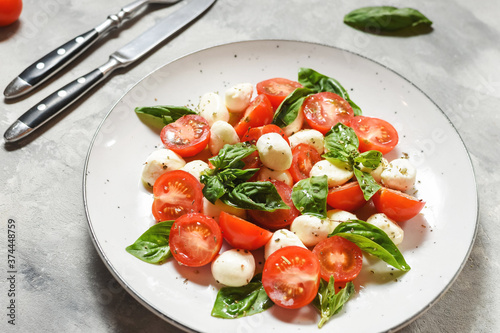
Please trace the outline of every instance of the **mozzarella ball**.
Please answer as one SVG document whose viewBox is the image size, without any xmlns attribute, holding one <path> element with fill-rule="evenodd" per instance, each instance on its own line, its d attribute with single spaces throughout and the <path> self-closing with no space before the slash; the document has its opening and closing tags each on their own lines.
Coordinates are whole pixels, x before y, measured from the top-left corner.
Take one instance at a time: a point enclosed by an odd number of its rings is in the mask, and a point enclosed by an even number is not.
<svg viewBox="0 0 500 333">
<path fill-rule="evenodd" d="M 288 170 L 280 171 L 272 170 L 266 167 L 262 167 L 257 176 L 257 180 L 261 181 L 278 180 L 286 184 L 291 187 L 293 186 L 293 178 L 291 174 Z"/>
<path fill-rule="evenodd" d="M 303 112 L 300 111 L 294 121 L 288 125 L 282 128 L 285 134 L 289 137 L 301 130 L 304 120 L 304 116 Z"/>
<path fill-rule="evenodd" d="M 249 83 L 242 83 L 234 86 L 226 90 L 225 95 L 225 104 L 228 110 L 233 113 L 240 113 L 246 110 L 250 103 L 253 93 L 253 85 Z"/>
<path fill-rule="evenodd" d="M 189 173 L 199 180 L 202 172 L 209 168 L 209 165 L 205 162 L 201 160 L 194 160 L 185 164 L 185 165 L 180 169 Z"/>
<path fill-rule="evenodd" d="M 238 135 L 233 127 L 227 121 L 218 120 L 212 124 L 210 132 L 210 137 L 208 146 L 210 151 L 213 155 L 217 155 L 220 149 L 222 149 L 225 144 L 230 144 L 232 145 L 237 143 L 240 141 Z"/>
<path fill-rule="evenodd" d="M 160 149 L 154 151 L 149 155 L 144 164 L 141 178 L 143 182 L 146 187 L 152 187 L 158 177 L 165 173 L 169 171 L 181 169 L 186 163 L 183 158 L 171 150 L 169 149 Z"/>
<path fill-rule="evenodd" d="M 265 166 L 271 169 L 280 171 L 289 169 L 292 163 L 292 152 L 290 147 L 286 140 L 278 133 L 266 133 L 259 138 L 256 144 L 257 149 L 259 153 L 260 160 Z"/>
<path fill-rule="evenodd" d="M 324 137 L 322 133 L 316 130 L 312 129 L 304 129 L 290 136 L 289 139 L 291 148 L 292 148 L 302 143 L 307 144 L 313 147 L 317 150 L 320 155 L 324 153 Z"/>
<path fill-rule="evenodd" d="M 366 222 L 371 224 L 379 228 L 385 232 L 397 247 L 403 240 L 404 236 L 404 232 L 402 228 L 394 221 L 389 218 L 383 213 L 378 213 L 369 217 Z"/>
<path fill-rule="evenodd" d="M 389 164 L 381 173 L 381 181 L 384 186 L 401 191 L 406 191 L 413 187 L 416 179 L 416 168 L 411 164 L 407 158 L 401 158 L 391 161 Z"/>
<path fill-rule="evenodd" d="M 349 169 L 348 165 L 344 163 L 332 163 L 327 160 L 321 160 L 316 163 L 312 168 L 310 172 L 310 177 L 315 176 L 319 176 L 326 175 L 328 179 L 328 187 L 333 187 L 337 186 L 342 185 L 352 178 L 353 174 L 353 171 Z"/>
<path fill-rule="evenodd" d="M 310 215 L 301 215 L 296 217 L 290 226 L 290 230 L 296 234 L 305 246 L 310 247 L 314 246 L 321 241 L 327 238 L 330 232 L 330 225 L 329 221 L 322 220 L 318 217 Z"/>
<path fill-rule="evenodd" d="M 200 100 L 198 107 L 198 114 L 206 119 L 211 127 L 215 121 L 221 120 L 227 122 L 229 119 L 229 113 L 223 102 L 218 94 L 211 92 L 203 95 Z"/>
<path fill-rule="evenodd" d="M 349 220 L 356 220 L 357 216 L 354 214 L 350 212 L 338 209 L 334 209 L 327 211 L 327 215 L 328 219 L 330 222 L 330 229 L 329 233 L 333 232 L 333 231 L 339 224 L 343 222 L 347 222 Z"/>
<path fill-rule="evenodd" d="M 281 229 L 274 232 L 271 238 L 265 246 L 265 260 L 273 253 L 279 249 L 288 246 L 299 246 L 305 248 L 307 248 L 296 234 L 286 229 Z"/>
<path fill-rule="evenodd" d="M 212 263 L 211 266 L 212 275 L 217 282 L 231 287 L 238 287 L 243 286 L 249 283 L 253 277 L 255 272 L 255 260 L 253 256 L 249 251 L 240 249 L 231 249 L 220 254 Z"/>
<path fill-rule="evenodd" d="M 389 163 L 386 159 L 382 157 L 381 162 L 377 168 L 371 171 L 369 171 L 376 182 L 381 183 L 381 175 L 384 170 L 388 167 Z"/>
<path fill-rule="evenodd" d="M 229 214 L 231 214 L 242 218 L 246 218 L 246 210 L 230 206 L 226 204 L 220 200 L 218 200 L 213 204 L 203 196 L 203 214 L 204 214 L 212 218 L 218 222 L 219 218 L 221 212 L 224 211 Z"/>
</svg>

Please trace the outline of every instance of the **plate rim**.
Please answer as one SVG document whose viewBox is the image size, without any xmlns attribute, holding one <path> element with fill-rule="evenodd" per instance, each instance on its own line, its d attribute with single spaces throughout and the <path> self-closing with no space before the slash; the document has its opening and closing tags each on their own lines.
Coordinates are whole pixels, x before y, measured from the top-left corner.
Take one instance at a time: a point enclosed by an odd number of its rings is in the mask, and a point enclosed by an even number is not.
<svg viewBox="0 0 500 333">
<path fill-rule="evenodd" d="M 250 39 L 232 42 L 222 43 L 199 49 L 190 52 L 173 59 L 162 64 L 145 75 L 130 87 L 121 95 L 107 112 L 98 126 L 91 140 L 85 159 L 84 164 L 82 184 L 82 191 L 85 214 L 90 235 L 93 243 L 100 257 L 113 276 L 131 296 L 153 313 L 162 319 L 174 326 L 187 332 L 200 332 L 189 327 L 168 316 L 138 294 L 133 287 L 128 284 L 115 269 L 113 265 L 107 257 L 98 241 L 91 220 L 87 199 L 87 179 L 89 163 L 93 148 L 101 129 L 109 116 L 117 106 L 129 92 L 142 83 L 146 79 L 163 68 L 184 58 L 213 49 L 232 45 L 268 42 L 283 43 L 295 43 L 312 45 L 335 49 L 342 52 L 346 52 L 362 58 L 379 66 L 393 73 L 408 83 L 422 94 L 429 101 L 435 106 L 444 117 L 457 135 L 462 145 L 464 151 L 467 157 L 468 165 L 472 173 L 472 181 L 474 188 L 474 204 L 476 212 L 475 217 L 475 224 L 473 233 L 469 247 L 460 265 L 454 275 L 448 283 L 434 299 L 426 306 L 412 316 L 403 320 L 400 324 L 388 329 L 388 332 L 392 332 L 397 331 L 408 325 L 417 319 L 437 303 L 448 291 L 455 282 L 465 266 L 474 246 L 479 226 L 480 203 L 479 198 L 476 178 L 476 174 L 469 151 L 460 133 L 446 113 L 441 109 L 433 99 L 411 81 L 391 68 L 377 61 L 353 51 L 336 46 L 330 45 L 323 43 L 292 39 Z"/>
</svg>

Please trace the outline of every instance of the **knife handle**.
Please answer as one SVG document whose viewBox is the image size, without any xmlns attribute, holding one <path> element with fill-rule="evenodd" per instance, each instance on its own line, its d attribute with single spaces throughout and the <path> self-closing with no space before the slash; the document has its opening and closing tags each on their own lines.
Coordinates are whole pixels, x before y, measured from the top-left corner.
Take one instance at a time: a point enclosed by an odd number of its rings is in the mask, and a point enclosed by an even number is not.
<svg viewBox="0 0 500 333">
<path fill-rule="evenodd" d="M 24 70 L 19 76 L 23 80 L 30 85 L 34 87 L 38 85 L 53 75 L 71 61 L 93 44 L 98 39 L 99 35 L 97 30 L 93 29 L 80 35 L 57 48 L 44 56 Z"/>
</svg>

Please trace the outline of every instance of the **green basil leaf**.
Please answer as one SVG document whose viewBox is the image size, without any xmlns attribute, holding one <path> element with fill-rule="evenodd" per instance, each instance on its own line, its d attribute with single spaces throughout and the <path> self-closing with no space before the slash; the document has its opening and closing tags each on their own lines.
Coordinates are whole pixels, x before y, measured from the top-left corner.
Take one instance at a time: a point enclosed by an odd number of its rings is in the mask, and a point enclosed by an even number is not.
<svg viewBox="0 0 500 333">
<path fill-rule="evenodd" d="M 164 125 L 169 124 L 175 121 L 183 116 L 192 114 L 193 115 L 198 113 L 186 107 L 178 106 L 172 106 L 168 105 L 166 106 L 159 106 L 137 107 L 135 108 L 135 112 L 139 115 L 146 115 L 154 117 L 161 120 Z"/>
<path fill-rule="evenodd" d="M 383 230 L 369 223 L 359 220 L 349 220 L 351 221 L 340 223 L 329 236 L 337 235 L 343 237 L 359 246 L 362 250 L 379 258 L 395 268 L 406 272 L 411 269 L 409 265 L 406 262 L 403 256 L 397 247 Z"/>
<path fill-rule="evenodd" d="M 354 103 L 350 98 L 345 88 L 335 79 L 319 73 L 311 69 L 307 68 L 299 68 L 298 81 L 306 88 L 310 89 L 316 93 L 321 92 L 332 92 L 340 96 L 346 100 L 350 104 L 353 109 L 355 115 L 362 115 L 362 111 L 359 106 Z"/>
<path fill-rule="evenodd" d="M 349 154 L 342 150 L 333 150 L 320 156 L 326 159 L 335 164 L 339 162 L 343 163 L 347 163 L 350 167 L 353 163 L 353 159 L 351 154 Z"/>
<path fill-rule="evenodd" d="M 430 27 L 433 22 L 416 9 L 408 8 L 398 8 L 391 6 L 372 6 L 370 7 L 365 7 L 354 10 L 344 16 L 344 23 L 359 29 L 366 30 L 372 30 L 377 29 L 383 32 L 391 32 L 407 28 L 421 26 Z"/>
<path fill-rule="evenodd" d="M 226 188 L 220 178 L 216 176 L 200 175 L 200 182 L 205 185 L 202 190 L 202 192 L 206 199 L 213 204 L 221 197 L 227 192 Z"/>
<path fill-rule="evenodd" d="M 316 297 L 313 302 L 313 305 L 320 311 L 321 318 L 318 324 L 318 328 L 320 328 L 333 316 L 341 311 L 344 305 L 350 298 L 355 292 L 354 284 L 352 282 L 348 282 L 345 287 L 340 290 L 337 294 L 335 292 L 334 279 L 332 275 L 328 283 L 321 279 L 319 288 L 318 293 Z"/>
<path fill-rule="evenodd" d="M 354 167 L 353 170 L 356 178 L 364 195 L 365 200 L 369 200 L 375 193 L 381 189 L 381 187 L 375 180 L 371 174 L 360 170 L 358 167 Z"/>
<path fill-rule="evenodd" d="M 243 159 L 251 154 L 256 151 L 256 147 L 247 143 L 238 143 L 234 145 L 227 144 L 219 151 L 218 155 L 217 155 L 209 159 L 210 163 L 216 168 L 211 170 L 211 173 L 215 173 L 221 169 L 234 168 L 240 169 L 244 167 L 244 162 L 241 160 Z"/>
<path fill-rule="evenodd" d="M 292 188 L 292 200 L 295 206 L 302 214 L 306 214 L 316 216 L 320 218 L 327 218 L 327 206 L 328 184 L 327 175 L 315 176 L 301 180 Z"/>
<path fill-rule="evenodd" d="M 274 115 L 272 123 L 280 127 L 285 127 L 289 125 L 294 121 L 301 110 L 302 103 L 306 97 L 313 93 L 310 89 L 304 88 L 297 88 L 285 98 L 276 111 Z"/>
<path fill-rule="evenodd" d="M 358 166 L 357 164 L 359 163 L 363 165 L 365 167 L 369 169 L 374 170 L 380 165 L 382 158 L 382 153 L 378 151 L 374 150 L 370 150 L 362 153 L 357 156 L 354 160 L 355 165 Z"/>
<path fill-rule="evenodd" d="M 354 157 L 358 155 L 359 140 L 353 129 L 339 122 L 333 126 L 331 130 L 326 133 L 325 138 L 325 146 L 328 151 L 338 150 L 343 151 L 349 154 Z"/>
<path fill-rule="evenodd" d="M 249 209 L 266 211 L 271 212 L 275 211 L 277 209 L 291 209 L 281 198 L 275 186 L 271 182 L 263 181 L 257 182 L 248 182 L 237 185 L 231 192 L 220 198 L 223 202 L 231 206 L 243 209 Z"/>
<path fill-rule="evenodd" d="M 217 295 L 211 314 L 214 317 L 229 319 L 239 318 L 259 313 L 273 306 L 274 304 L 267 295 L 262 285 L 261 278 L 261 274 L 255 276 L 249 284 L 241 287 L 224 287 L 220 289 Z"/>
<path fill-rule="evenodd" d="M 164 221 L 156 224 L 151 227 L 145 232 L 131 245 L 126 248 L 127 252 L 148 263 L 159 264 L 163 262 L 171 256 L 169 244 L 169 237 L 171 228 L 174 221 Z"/>
</svg>

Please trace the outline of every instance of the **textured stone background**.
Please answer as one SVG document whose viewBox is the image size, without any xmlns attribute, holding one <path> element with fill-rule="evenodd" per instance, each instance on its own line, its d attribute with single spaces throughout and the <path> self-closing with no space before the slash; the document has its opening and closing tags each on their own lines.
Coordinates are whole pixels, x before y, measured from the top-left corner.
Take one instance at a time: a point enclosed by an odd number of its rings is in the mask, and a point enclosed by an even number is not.
<svg viewBox="0 0 500 333">
<path fill-rule="evenodd" d="M 441 300 L 401 332 L 500 332 L 500 290 L 498 279 L 500 272 L 498 261 L 500 229 L 498 225 L 500 176 L 495 171 L 500 159 L 498 143 L 500 84 L 500 20 L 500 1 L 486 0 L 478 3 L 462 0 L 385 2 L 379 1 L 271 0 L 218 0 L 214 7 L 199 21 L 139 64 L 118 72 L 50 124 L 19 146 L 2 146 L 0 152 L 0 249 L 2 258 L 6 258 L 7 219 L 11 218 L 17 221 L 18 302 L 17 325 L 12 327 L 6 323 L 6 271 L 0 268 L 0 331 L 39 332 L 59 331 L 64 332 L 178 332 L 174 328 L 154 315 L 130 296 L 115 280 L 102 262 L 89 236 L 82 198 L 82 176 L 85 156 L 95 130 L 112 105 L 138 80 L 161 65 L 193 51 L 228 42 L 257 39 L 283 39 L 316 42 L 349 50 L 379 62 L 411 81 L 432 99 L 453 122 L 468 148 L 476 173 L 480 203 L 479 225 L 476 242 L 461 274 Z M 0 29 L 0 86 L 2 90 L 25 67 L 46 52 L 102 22 L 108 14 L 115 13 L 128 1 L 25 0 L 21 20 L 12 26 Z M 54 90 L 73 79 L 104 63 L 110 53 L 130 40 L 169 12 L 172 8 L 157 8 L 127 24 L 128 29 L 110 35 L 36 93 L 12 102 L 3 100 L 0 104 L 0 129 L 2 133 L 23 112 Z M 364 34 L 343 24 L 343 15 L 353 9 L 373 4 L 388 4 L 418 8 L 434 21 L 432 33 L 408 38 Z M 5 267 L 5 259 L 1 259 L 0 267 Z"/>
</svg>

